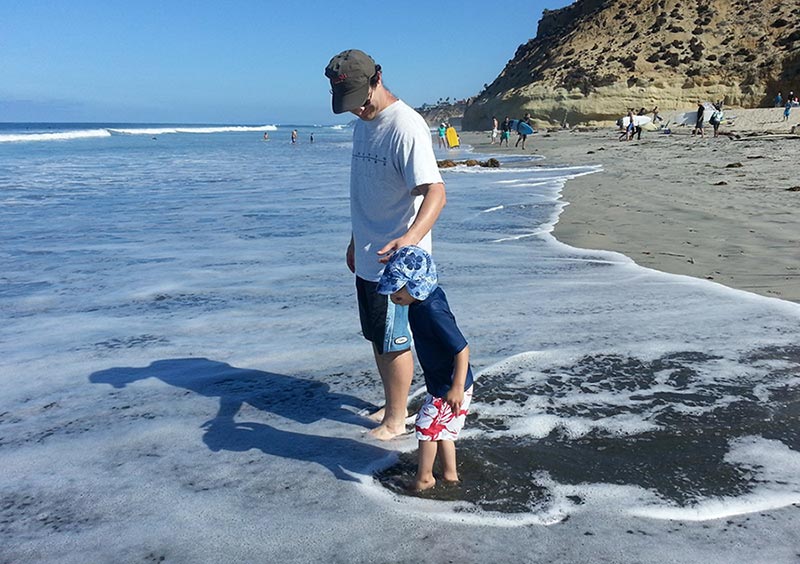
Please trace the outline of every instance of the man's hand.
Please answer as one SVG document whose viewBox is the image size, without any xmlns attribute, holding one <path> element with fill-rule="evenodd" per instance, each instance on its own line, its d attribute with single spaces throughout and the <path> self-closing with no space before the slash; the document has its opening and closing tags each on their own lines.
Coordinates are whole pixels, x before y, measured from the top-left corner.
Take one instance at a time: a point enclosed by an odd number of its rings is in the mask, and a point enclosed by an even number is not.
<svg viewBox="0 0 800 564">
<path fill-rule="evenodd" d="M 379 256 L 379 262 L 385 265 L 396 251 L 405 246 L 411 245 L 415 245 L 418 241 L 415 242 L 408 237 L 408 234 L 393 240 L 388 243 L 377 252 Z"/>
<path fill-rule="evenodd" d="M 351 273 L 355 273 L 354 243 L 352 238 L 347 248 L 346 255 L 346 262 L 347 266 Z"/>
</svg>

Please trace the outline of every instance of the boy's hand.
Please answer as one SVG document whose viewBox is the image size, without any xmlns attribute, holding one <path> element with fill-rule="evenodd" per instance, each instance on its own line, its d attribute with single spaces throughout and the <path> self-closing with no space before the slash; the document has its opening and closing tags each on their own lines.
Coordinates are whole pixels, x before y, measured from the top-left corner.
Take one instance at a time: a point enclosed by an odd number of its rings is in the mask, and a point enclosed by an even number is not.
<svg viewBox="0 0 800 564">
<path fill-rule="evenodd" d="M 460 388 L 452 387 L 445 397 L 445 402 L 449 405 L 454 416 L 458 417 L 460 415 L 461 407 L 463 403 L 464 399 L 464 390 Z"/>
</svg>

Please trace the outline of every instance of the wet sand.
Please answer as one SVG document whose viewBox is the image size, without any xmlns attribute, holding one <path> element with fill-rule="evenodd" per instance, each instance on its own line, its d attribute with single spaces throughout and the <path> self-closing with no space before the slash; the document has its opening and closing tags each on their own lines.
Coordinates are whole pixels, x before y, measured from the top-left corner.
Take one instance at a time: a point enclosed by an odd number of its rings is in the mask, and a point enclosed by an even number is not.
<svg viewBox="0 0 800 564">
<path fill-rule="evenodd" d="M 673 128 L 673 135 L 644 131 L 641 140 L 620 143 L 615 128 L 584 131 L 539 132 L 528 138 L 526 153 L 545 156 L 547 165 L 602 165 L 604 171 L 567 182 L 563 196 L 567 203 L 553 234 L 560 240 L 575 247 L 619 251 L 645 267 L 672 273 L 693 276 L 762 295 L 800 302 L 800 135 L 763 135 L 767 127 L 759 122 L 759 128 L 735 130 L 740 137 L 693 137 L 687 128 Z M 498 148 L 490 146 L 488 134 L 462 133 L 462 141 L 484 151 L 523 153 L 519 148 Z"/>
</svg>

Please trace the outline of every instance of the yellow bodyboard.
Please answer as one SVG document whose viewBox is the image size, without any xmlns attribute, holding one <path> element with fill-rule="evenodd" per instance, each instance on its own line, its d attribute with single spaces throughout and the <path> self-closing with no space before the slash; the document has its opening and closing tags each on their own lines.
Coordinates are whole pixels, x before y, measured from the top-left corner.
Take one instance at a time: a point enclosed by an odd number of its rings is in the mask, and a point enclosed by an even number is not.
<svg viewBox="0 0 800 564">
<path fill-rule="evenodd" d="M 452 127 L 447 128 L 445 133 L 447 142 L 450 148 L 459 147 L 460 143 L 456 130 Z"/>
</svg>

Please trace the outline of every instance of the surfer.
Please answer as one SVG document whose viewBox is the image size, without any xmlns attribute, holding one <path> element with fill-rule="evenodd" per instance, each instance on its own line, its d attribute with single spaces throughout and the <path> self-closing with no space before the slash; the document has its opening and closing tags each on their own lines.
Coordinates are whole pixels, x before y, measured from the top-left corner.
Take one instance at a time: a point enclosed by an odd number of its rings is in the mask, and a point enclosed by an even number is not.
<svg viewBox="0 0 800 564">
<path fill-rule="evenodd" d="M 518 125 L 518 138 L 515 144 L 515 148 L 522 142 L 522 150 L 525 150 L 525 144 L 527 137 L 527 133 L 519 129 L 519 123 Z M 530 125 L 531 118 L 530 113 L 525 113 L 521 121 L 526 124 Z"/>
<path fill-rule="evenodd" d="M 698 101 L 698 105 L 696 121 L 695 127 L 692 132 L 692 135 L 699 134 L 701 137 L 704 136 L 703 128 L 704 122 L 704 111 L 705 109 L 702 101 Z"/>
<path fill-rule="evenodd" d="M 660 115 L 658 106 L 656 106 L 650 111 L 653 115 L 653 123 L 655 124 L 656 122 L 663 121 L 663 119 Z"/>
<path fill-rule="evenodd" d="M 620 136 L 618 140 L 621 141 L 623 140 L 628 141 L 632 139 L 634 130 L 634 122 L 635 122 L 632 108 L 629 108 L 627 118 L 627 123 L 626 125 L 623 119 L 622 125 L 624 125 L 624 129 Z"/>
<path fill-rule="evenodd" d="M 384 389 L 385 407 L 371 416 L 381 424 L 370 432 L 373 438 L 387 440 L 404 433 L 408 395 L 414 372 L 407 307 L 395 304 L 376 290 L 385 265 L 396 250 L 408 245 L 416 245 L 431 252 L 431 230 L 446 202 L 445 188 L 434 154 L 429 127 L 421 116 L 384 86 L 381 67 L 367 54 L 359 50 L 347 50 L 333 57 L 324 71 L 331 84 L 333 113 L 350 112 L 359 118 L 354 125 L 350 188 L 352 235 L 346 251 L 346 266 L 356 275 L 355 279 L 362 333 L 372 344 L 373 353 Z"/>
<path fill-rule="evenodd" d="M 642 127 L 641 122 L 635 125 L 635 128 L 634 132 L 637 138 L 637 140 L 641 140 Z M 646 115 L 646 110 L 643 106 L 639 111 L 637 115 L 642 116 Z"/>
<path fill-rule="evenodd" d="M 423 370 L 427 394 L 417 416 L 415 426 L 418 443 L 418 467 L 415 481 L 411 490 L 420 491 L 434 487 L 436 483 L 433 473 L 433 467 L 437 454 L 441 462 L 443 477 L 446 482 L 455 483 L 459 481 L 456 462 L 455 442 L 464 424 L 473 393 L 473 377 L 469 362 L 469 345 L 457 325 L 443 290 L 439 286 L 434 262 L 426 251 L 416 246 L 406 246 L 397 251 L 388 262 L 378 284 L 378 293 L 389 296 L 393 303 L 408 307 L 408 315 L 418 359 Z"/>
</svg>

